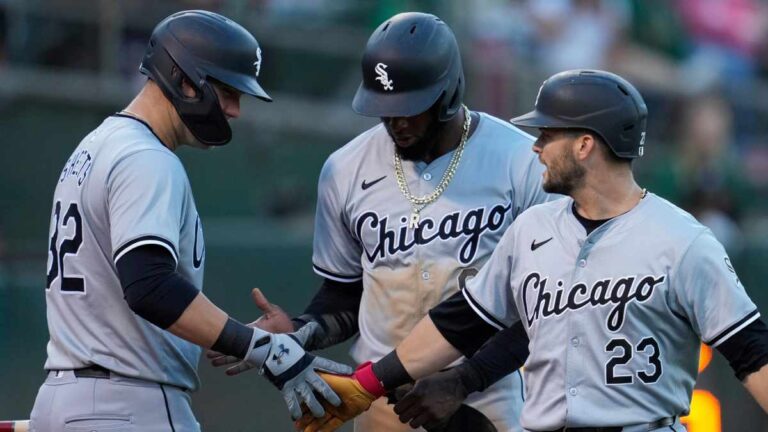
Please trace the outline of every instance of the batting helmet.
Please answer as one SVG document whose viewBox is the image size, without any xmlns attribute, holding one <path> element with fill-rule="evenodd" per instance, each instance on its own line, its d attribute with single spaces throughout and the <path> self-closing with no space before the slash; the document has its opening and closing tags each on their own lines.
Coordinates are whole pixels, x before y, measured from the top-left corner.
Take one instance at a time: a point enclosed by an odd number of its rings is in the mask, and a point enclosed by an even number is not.
<svg viewBox="0 0 768 432">
<path fill-rule="evenodd" d="M 594 70 L 573 70 L 555 74 L 543 83 L 538 94 L 533 111 L 511 120 L 513 124 L 520 126 L 543 128 L 574 128 L 590 130 L 598 135 L 618 157 L 631 159 L 643 156 L 646 130 L 647 108 L 640 93 L 627 81 L 619 76 L 609 72 Z"/>
<path fill-rule="evenodd" d="M 261 65 L 261 50 L 257 41 L 247 30 L 228 18 L 208 11 L 191 10 L 176 13 L 161 21 L 154 29 L 140 67 L 140 72 L 149 77 L 158 85 L 175 108 L 185 125 L 200 142 L 209 145 L 223 145 L 231 140 L 231 130 L 210 81 L 214 79 L 241 92 L 268 101 L 272 100 L 258 83 L 257 78 Z M 197 90 L 194 97 L 185 96 L 182 90 L 183 77 Z"/>
<path fill-rule="evenodd" d="M 439 121 L 447 121 L 457 113 L 462 102 L 464 90 L 464 75 L 458 45 L 453 32 L 442 20 L 431 14 L 409 12 L 396 15 L 380 25 L 369 38 L 362 59 L 363 78 L 352 103 L 353 109 L 359 114 L 376 117 L 410 117 L 427 111 L 430 107 L 439 102 Z"/>
</svg>

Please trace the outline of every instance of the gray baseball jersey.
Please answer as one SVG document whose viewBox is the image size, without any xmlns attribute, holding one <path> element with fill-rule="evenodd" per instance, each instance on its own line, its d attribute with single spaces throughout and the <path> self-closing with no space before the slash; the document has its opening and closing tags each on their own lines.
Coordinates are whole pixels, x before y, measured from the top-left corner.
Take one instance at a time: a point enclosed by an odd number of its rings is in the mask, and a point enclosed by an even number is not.
<svg viewBox="0 0 768 432">
<path fill-rule="evenodd" d="M 541 187 L 542 166 L 531 151 L 533 138 L 508 123 L 481 112 L 477 128 L 467 142 L 455 176 L 441 197 L 421 211 L 421 221 L 416 229 L 407 228 L 412 207 L 397 186 L 393 159 L 395 147 L 384 126 L 380 124 L 363 133 L 329 157 L 320 174 L 315 230 L 313 263 L 315 271 L 323 277 L 343 282 L 364 281 L 359 320 L 360 334 L 350 353 L 359 362 L 378 359 L 391 351 L 433 306 L 458 291 L 459 280 L 475 274 L 486 261 L 507 227 L 516 216 L 527 208 L 548 199 Z M 403 168 L 411 192 L 418 197 L 433 192 L 454 153 L 450 152 L 429 163 L 403 161 Z"/>
<path fill-rule="evenodd" d="M 200 348 L 157 327 L 133 313 L 124 299 L 115 264 L 125 253 L 139 246 L 151 244 L 166 248 L 175 257 L 178 273 L 201 290 L 203 281 L 204 247 L 202 228 L 185 170 L 176 155 L 164 146 L 148 127 L 135 119 L 113 115 L 83 139 L 63 168 L 55 190 L 50 232 L 46 297 L 50 340 L 47 347 L 48 358 L 44 367 L 49 370 L 74 369 L 96 364 L 126 376 L 159 382 L 194 390 L 199 384 L 196 370 Z"/>
<path fill-rule="evenodd" d="M 696 377 L 701 340 L 715 347 L 758 318 L 759 314 L 740 283 L 723 248 L 709 230 L 679 208 L 653 194 L 648 194 L 633 210 L 610 220 L 588 235 L 573 214 L 573 199 L 565 198 L 531 208 L 517 219 L 505 234 L 489 262 L 463 291 L 470 305 L 488 323 L 501 328 L 522 320 L 530 338 L 530 355 L 526 364 L 527 398 L 522 417 L 523 427 L 534 430 L 550 430 L 565 426 L 619 426 L 640 424 L 687 413 Z"/>
</svg>

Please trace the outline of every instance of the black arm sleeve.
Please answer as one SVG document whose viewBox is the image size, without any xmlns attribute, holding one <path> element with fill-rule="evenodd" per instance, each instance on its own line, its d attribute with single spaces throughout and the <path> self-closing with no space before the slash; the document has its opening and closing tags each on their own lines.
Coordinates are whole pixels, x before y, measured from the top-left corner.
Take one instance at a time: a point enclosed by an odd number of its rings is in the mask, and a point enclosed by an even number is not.
<svg viewBox="0 0 768 432">
<path fill-rule="evenodd" d="M 293 319 L 294 325 L 297 329 L 311 320 L 319 323 L 322 331 L 314 334 L 305 347 L 308 351 L 326 348 L 344 341 L 357 334 L 359 330 L 358 323 L 359 309 L 363 291 L 362 281 L 350 283 L 345 283 L 324 279 L 323 283 L 314 297 L 301 316 Z"/>
<path fill-rule="evenodd" d="M 489 387 L 502 378 L 523 366 L 529 354 L 529 340 L 522 323 L 519 322 L 511 327 L 501 331 L 491 338 L 486 344 L 481 347 L 477 353 L 466 362 L 476 372 L 480 379 L 477 388 L 472 388 L 473 391 L 482 391 Z"/>
<path fill-rule="evenodd" d="M 466 357 L 472 357 L 483 344 L 499 331 L 498 329 L 487 323 L 473 311 L 461 292 L 457 293 L 445 300 L 429 311 L 429 315 L 437 328 L 446 340 Z"/>
<path fill-rule="evenodd" d="M 761 319 L 758 319 L 729 338 L 717 347 L 718 351 L 728 360 L 738 379 L 742 381 L 750 374 L 757 371 L 768 363 L 768 328 Z"/>
<path fill-rule="evenodd" d="M 175 261 L 169 251 L 157 245 L 148 245 L 138 247 L 126 253 L 116 263 L 118 274 L 125 298 L 131 310 L 142 318 L 163 329 L 170 327 L 182 314 L 199 292 L 194 286 L 175 271 Z"/>
</svg>

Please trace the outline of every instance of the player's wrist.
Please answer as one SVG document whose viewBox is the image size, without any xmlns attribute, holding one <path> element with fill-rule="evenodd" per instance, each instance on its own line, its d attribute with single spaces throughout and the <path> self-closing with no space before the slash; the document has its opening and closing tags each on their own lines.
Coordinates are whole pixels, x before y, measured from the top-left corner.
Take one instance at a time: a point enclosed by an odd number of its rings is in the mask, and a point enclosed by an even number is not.
<svg viewBox="0 0 768 432">
<path fill-rule="evenodd" d="M 313 321 L 317 321 L 316 316 L 309 314 L 303 314 L 299 316 L 291 318 L 291 322 L 292 322 L 294 327 L 294 331 L 296 331 L 305 325 Z"/>
<path fill-rule="evenodd" d="M 383 384 L 376 375 L 373 369 L 373 364 L 369 361 L 358 366 L 353 375 L 354 377 L 365 391 L 372 395 L 374 399 L 381 397 L 387 392 Z"/>
<path fill-rule="evenodd" d="M 402 385 L 413 382 L 413 378 L 409 374 L 403 365 L 395 349 L 371 366 L 371 370 L 374 375 L 381 384 L 385 391 L 393 390 Z"/>
<path fill-rule="evenodd" d="M 465 396 L 478 391 L 483 391 L 486 387 L 483 377 L 479 370 L 469 361 L 467 361 L 458 365 L 452 369 L 464 390 Z"/>
<path fill-rule="evenodd" d="M 248 327 L 251 331 L 251 337 L 249 343 L 249 348 L 247 354 L 243 357 L 243 361 L 249 363 L 258 369 L 262 369 L 272 348 L 274 335 L 256 327 L 252 328 Z"/>
<path fill-rule="evenodd" d="M 230 317 L 229 316 L 217 339 L 211 347 L 212 350 L 242 359 L 244 359 L 252 349 L 253 345 L 253 337 L 254 333 L 253 329 L 245 325 Z"/>
</svg>

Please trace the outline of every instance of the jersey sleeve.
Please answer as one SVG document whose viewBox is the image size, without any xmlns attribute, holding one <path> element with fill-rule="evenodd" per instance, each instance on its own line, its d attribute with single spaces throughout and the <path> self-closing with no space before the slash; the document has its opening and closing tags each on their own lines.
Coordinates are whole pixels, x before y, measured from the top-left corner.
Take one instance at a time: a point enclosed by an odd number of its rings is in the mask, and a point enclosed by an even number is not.
<svg viewBox="0 0 768 432">
<path fill-rule="evenodd" d="M 514 301 L 513 294 L 510 284 L 513 262 L 512 254 L 514 241 L 514 230 L 515 222 L 507 230 L 492 254 L 489 260 L 481 269 L 475 277 L 468 280 L 462 289 L 462 293 L 473 310 L 485 321 L 492 326 L 500 330 L 511 326 L 520 321 L 519 315 Z"/>
<path fill-rule="evenodd" d="M 155 150 L 145 150 L 128 155 L 117 163 L 109 175 L 106 187 L 113 258 L 115 262 L 131 250 L 144 245 L 154 244 L 167 249 L 178 264 L 178 245 L 183 217 L 183 211 L 189 186 L 188 180 L 181 163 L 174 155 Z"/>
<path fill-rule="evenodd" d="M 705 230 L 692 243 L 680 261 L 676 272 L 671 274 L 671 290 L 675 294 L 678 308 L 704 342 L 714 348 L 759 318 L 759 312 L 745 291 L 723 247 L 709 230 Z"/>
<path fill-rule="evenodd" d="M 527 209 L 535 205 L 547 202 L 562 196 L 550 194 L 543 190 L 542 183 L 544 167 L 538 160 L 533 152 L 529 152 L 525 157 L 516 158 L 519 162 L 513 174 L 514 201 L 513 206 L 514 216 L 516 217 Z"/>
<path fill-rule="evenodd" d="M 350 229 L 348 215 L 344 208 L 345 200 L 338 187 L 334 161 L 330 159 L 323 165 L 318 184 L 318 194 L 313 245 L 313 267 L 315 272 L 325 278 L 340 282 L 348 283 L 357 281 L 362 279 L 362 269 L 360 261 L 362 253 L 361 245 L 358 240 L 354 238 Z"/>
</svg>

